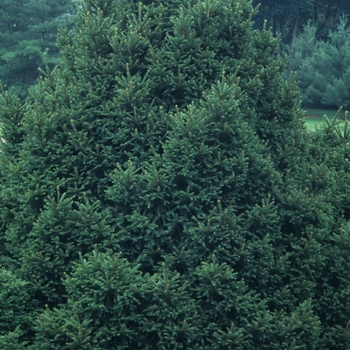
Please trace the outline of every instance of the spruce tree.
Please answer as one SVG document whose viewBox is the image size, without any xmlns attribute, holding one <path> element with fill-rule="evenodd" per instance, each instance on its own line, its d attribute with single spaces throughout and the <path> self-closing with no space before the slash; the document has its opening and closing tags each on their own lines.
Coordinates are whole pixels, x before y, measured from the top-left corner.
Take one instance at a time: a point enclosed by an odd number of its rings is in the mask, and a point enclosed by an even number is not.
<svg viewBox="0 0 350 350">
<path fill-rule="evenodd" d="M 348 210 L 344 184 L 336 178 L 338 169 L 344 173 L 347 169 L 344 153 L 331 130 L 314 136 L 309 134 L 303 124 L 299 98 L 295 83 L 287 84 L 282 77 L 285 64 L 275 54 L 278 43 L 267 29 L 252 31 L 252 19 L 256 12 L 246 0 L 208 1 L 133 2 L 88 0 L 83 2 L 72 30 L 62 29 L 58 37 L 62 62 L 53 70 L 46 68 L 36 86 L 31 89 L 31 99 L 23 104 L 10 92 L 2 92 L 0 100 L 3 142 L 1 156 L 1 265 L 30 286 L 34 312 L 39 304 L 43 312 L 35 322 L 35 338 L 30 339 L 32 349 L 335 349 L 350 346 L 347 334 L 348 307 L 339 305 L 347 295 L 346 258 Z M 341 256 L 343 260 L 335 261 L 331 254 Z M 330 147 L 321 148 L 325 139 Z"/>
<path fill-rule="evenodd" d="M 23 281 L 14 274 L 7 270 L 1 268 L 0 273 L 0 347 L 3 349 L 25 349 L 33 336 L 33 330 L 31 329 L 33 325 L 33 321 L 38 315 L 41 310 L 37 307 L 38 303 L 28 289 L 28 282 Z"/>
</svg>

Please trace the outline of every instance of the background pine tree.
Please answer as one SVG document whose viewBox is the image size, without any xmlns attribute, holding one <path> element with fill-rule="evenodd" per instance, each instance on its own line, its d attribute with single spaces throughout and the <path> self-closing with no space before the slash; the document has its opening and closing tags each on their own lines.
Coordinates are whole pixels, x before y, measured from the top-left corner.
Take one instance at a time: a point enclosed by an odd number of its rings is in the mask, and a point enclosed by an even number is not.
<svg viewBox="0 0 350 350">
<path fill-rule="evenodd" d="M 1 265 L 27 284 L 35 313 L 39 305 L 43 314 L 35 321 L 35 337 L 30 338 L 33 349 L 285 349 L 336 349 L 350 346 L 347 328 L 349 313 L 346 302 L 348 285 L 347 270 L 348 201 L 345 194 L 349 187 L 336 177 L 347 172 L 347 135 L 338 133 L 334 124 L 314 135 L 309 134 L 303 124 L 298 93 L 294 83 L 288 84 L 281 78 L 285 64 L 276 57 L 277 42 L 268 30 L 252 31 L 252 18 L 256 12 L 246 0 L 191 2 L 171 1 L 165 5 L 160 1 L 140 3 L 90 0 L 83 2 L 72 30 L 62 29 L 58 37 L 62 62 L 53 70 L 42 70 L 42 77 L 31 91 L 31 99 L 23 104 L 10 92 L 1 92 L 0 103 L 4 142 L 1 154 Z"/>
<path fill-rule="evenodd" d="M 51 1 L 47 0 L 40 0 L 36 1 L 28 0 L 19 0 L 15 2 L 8 0 L 3 0 L 0 5 L 0 78 L 3 84 L 8 88 L 13 88 L 16 93 L 23 99 L 28 96 L 28 87 L 34 84 L 39 76 L 38 68 L 45 66 L 45 62 L 52 67 L 56 65 L 59 61 L 58 49 L 55 43 L 58 28 L 67 25 L 71 26 L 71 20 L 75 11 L 74 1 L 70 0 Z"/>
</svg>

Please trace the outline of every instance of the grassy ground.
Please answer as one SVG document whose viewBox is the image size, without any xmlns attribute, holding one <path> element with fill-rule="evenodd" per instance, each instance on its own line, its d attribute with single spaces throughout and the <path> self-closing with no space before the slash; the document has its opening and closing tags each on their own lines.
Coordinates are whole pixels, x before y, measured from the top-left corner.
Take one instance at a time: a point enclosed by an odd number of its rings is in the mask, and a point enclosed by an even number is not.
<svg viewBox="0 0 350 350">
<path fill-rule="evenodd" d="M 309 118 L 311 117 L 305 117 L 305 123 L 309 130 L 311 131 L 315 131 L 317 125 L 317 128 L 319 128 L 323 125 L 325 124 L 325 119 L 322 117 L 315 117 Z"/>
<path fill-rule="evenodd" d="M 310 131 L 314 131 L 317 124 L 317 128 L 325 124 L 325 118 L 322 116 L 326 115 L 330 119 L 331 119 L 336 115 L 338 111 L 337 110 L 317 109 L 307 109 L 305 115 L 305 122 Z M 342 113 L 340 113 L 339 116 L 342 116 Z"/>
<path fill-rule="evenodd" d="M 337 111 L 336 109 L 328 110 L 330 109 L 313 109 L 309 108 L 311 109 L 306 109 L 306 116 L 321 117 L 326 114 L 328 118 L 332 118 L 336 115 Z"/>
</svg>

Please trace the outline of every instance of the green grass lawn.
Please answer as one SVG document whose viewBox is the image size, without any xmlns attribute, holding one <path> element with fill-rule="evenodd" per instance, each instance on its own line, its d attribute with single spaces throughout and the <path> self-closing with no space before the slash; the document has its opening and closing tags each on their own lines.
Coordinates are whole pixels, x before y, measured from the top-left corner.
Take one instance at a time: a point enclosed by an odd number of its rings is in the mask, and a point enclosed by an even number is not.
<svg viewBox="0 0 350 350">
<path fill-rule="evenodd" d="M 311 109 L 306 109 L 306 111 L 305 115 L 308 116 L 320 117 L 321 118 L 326 114 L 329 119 L 333 118 L 336 114 L 338 110 L 334 109 L 330 110 L 331 109 L 313 109 L 309 108 Z"/>
<path fill-rule="evenodd" d="M 316 125 L 319 127 L 326 123 L 325 120 L 324 115 L 327 115 L 328 119 L 332 119 L 337 114 L 338 110 L 317 109 L 307 109 L 305 115 L 305 122 L 309 130 L 314 131 L 315 131 Z M 342 111 L 339 115 L 340 117 L 344 115 L 344 111 Z"/>
<path fill-rule="evenodd" d="M 311 118 L 307 118 L 306 116 L 305 121 L 305 123 L 309 130 L 311 131 L 315 131 L 316 127 L 319 128 L 323 125 L 325 124 L 325 119 L 323 117 Z"/>
</svg>

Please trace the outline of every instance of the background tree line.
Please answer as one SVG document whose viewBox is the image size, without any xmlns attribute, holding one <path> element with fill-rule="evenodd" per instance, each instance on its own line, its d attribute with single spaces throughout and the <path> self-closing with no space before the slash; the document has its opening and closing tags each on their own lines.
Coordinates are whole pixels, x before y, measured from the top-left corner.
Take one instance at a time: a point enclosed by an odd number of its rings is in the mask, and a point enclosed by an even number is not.
<svg viewBox="0 0 350 350">
<path fill-rule="evenodd" d="M 323 0 L 297 0 L 293 1 L 285 0 L 272 1 L 268 0 L 253 0 L 254 5 L 260 4 L 259 13 L 255 21 L 255 27 L 261 27 L 266 19 L 268 25 L 272 30 L 275 36 L 280 36 L 281 40 L 277 51 L 282 55 L 286 55 L 289 63 L 285 76 L 287 80 L 289 71 L 297 71 L 296 77 L 302 96 L 304 107 L 325 108 L 337 108 L 341 107 L 350 108 L 350 72 L 349 68 L 350 56 L 350 31 L 349 27 L 350 1 L 340 0 L 331 1 Z"/>
<path fill-rule="evenodd" d="M 254 21 L 259 28 L 265 20 L 272 29 L 273 34 L 276 36 L 280 35 L 282 40 L 280 46 L 287 45 L 292 45 L 295 38 L 302 30 L 303 26 L 310 22 L 317 27 L 316 34 L 317 39 L 326 39 L 330 30 L 335 30 L 339 23 L 339 18 L 350 15 L 350 3 L 345 0 L 337 0 L 333 1 L 323 0 L 295 0 L 291 1 L 285 0 L 279 0 L 275 1 L 271 0 L 253 0 L 254 6 L 259 6 L 259 12 Z"/>
<path fill-rule="evenodd" d="M 28 96 L 28 87 L 34 84 L 39 75 L 38 68 L 43 68 L 47 63 L 51 68 L 59 62 L 56 40 L 58 29 L 63 26 L 71 24 L 71 16 L 75 11 L 74 1 L 70 0 L 20 0 L 16 1 L 10 0 L 4 0 L 0 2 L 0 79 L 6 88 L 13 87 L 15 92 L 22 98 Z"/>
</svg>

